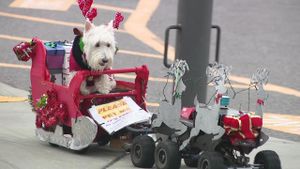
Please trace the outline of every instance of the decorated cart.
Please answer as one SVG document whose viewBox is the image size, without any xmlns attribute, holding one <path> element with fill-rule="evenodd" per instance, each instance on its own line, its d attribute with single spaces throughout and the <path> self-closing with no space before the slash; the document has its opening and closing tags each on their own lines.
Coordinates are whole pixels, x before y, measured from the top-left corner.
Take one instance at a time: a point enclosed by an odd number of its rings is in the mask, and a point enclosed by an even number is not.
<svg viewBox="0 0 300 169">
<path fill-rule="evenodd" d="M 31 87 L 31 92 L 30 99 L 33 110 L 36 114 L 36 135 L 40 140 L 48 142 L 50 145 L 66 147 L 77 152 L 85 152 L 91 143 L 96 142 L 100 145 L 105 145 L 113 139 L 119 140 L 123 138 L 128 141 L 134 137 L 133 133 L 126 129 L 126 127 L 147 121 L 151 116 L 146 110 L 145 96 L 147 87 L 149 72 L 147 66 L 143 65 L 139 67 L 119 69 L 111 69 L 111 67 L 104 69 L 95 69 L 91 70 L 87 64 L 86 55 L 83 50 L 84 43 L 83 42 L 84 34 L 78 29 L 74 27 L 73 31 L 76 36 L 72 43 L 66 41 L 44 42 L 37 38 L 33 38 L 31 42 L 22 42 L 12 48 L 20 61 L 25 61 L 32 60 L 32 64 L 30 73 Z M 104 94 L 98 90 L 89 94 L 82 93 L 81 89 L 83 84 L 95 86 L 96 80 L 90 80 L 105 76 L 116 82 L 115 87 Z M 97 8 L 92 8 L 93 0 L 77 0 L 80 9 L 86 21 L 85 33 L 87 33 L 87 22 L 90 27 L 96 27 L 91 23 L 97 15 Z M 117 12 L 114 19 L 109 25 L 102 25 L 103 30 L 108 30 L 105 37 L 109 37 L 114 40 L 114 30 L 119 28 L 119 24 L 124 18 L 121 13 Z M 132 74 L 133 80 L 122 80 L 117 79 L 117 75 L 126 73 Z M 113 49 L 112 55 L 116 54 L 115 43 Z M 74 65 L 78 67 L 79 65 L 81 69 L 74 69 Z M 98 50 L 98 54 L 102 52 Z"/>
<path fill-rule="evenodd" d="M 49 50 L 45 49 L 49 47 L 49 43 L 45 43 L 37 38 L 33 38 L 32 42 L 22 42 L 14 48 L 19 60 L 24 61 L 32 60 L 32 64 L 30 73 L 31 83 L 31 101 L 33 109 L 36 113 L 36 134 L 40 140 L 49 142 L 52 145 L 59 145 L 73 150 L 82 151 L 86 150 L 91 143 L 96 142 L 102 145 L 108 144 L 112 135 L 116 136 L 119 129 L 114 132 L 108 132 L 95 119 L 97 113 L 92 118 L 92 112 L 88 110 L 93 106 L 103 105 L 115 101 L 119 101 L 126 96 L 127 100 L 134 101 L 135 104 L 144 110 L 146 109 L 145 97 L 149 73 L 147 66 L 145 66 L 123 69 L 116 69 L 100 71 L 93 71 L 85 70 L 77 71 L 75 75 L 71 80 L 68 86 L 64 85 L 54 76 L 58 74 L 63 77 L 62 66 L 63 62 L 58 61 L 60 56 L 49 56 Z M 88 95 L 82 95 L 80 91 L 80 85 L 87 77 L 96 76 L 100 76 L 104 74 L 114 75 L 125 73 L 131 73 L 135 74 L 135 78 L 133 82 L 124 81 L 120 80 L 116 80 L 117 86 L 114 90 L 108 94 L 103 94 L 95 93 Z M 124 102 L 124 104 L 129 104 L 128 112 L 133 110 L 128 102 Z M 48 57 L 58 57 L 53 60 Z M 138 120 L 144 119 L 146 117 L 142 117 Z M 98 116 L 101 118 L 101 111 Z M 59 47 L 55 47 L 57 51 Z M 140 110 L 134 113 L 139 113 Z M 55 62 L 54 67 L 53 62 Z"/>
<path fill-rule="evenodd" d="M 196 167 L 199 169 L 281 169 L 281 165 L 279 157 L 276 152 L 269 150 L 260 151 L 255 157 L 254 164 L 250 164 L 250 159 L 247 155 L 254 149 L 262 145 L 268 140 L 268 136 L 264 134 L 262 130 L 263 122 L 263 107 L 268 96 L 264 90 L 264 86 L 268 81 L 269 72 L 265 69 L 260 68 L 252 77 L 249 86 L 248 91 L 253 87 L 256 91 L 256 111 L 254 112 L 232 109 L 230 105 L 231 100 L 227 87 L 233 89 L 228 78 L 230 70 L 230 68 L 224 65 L 215 63 L 211 65 L 207 68 L 207 75 L 215 89 L 215 91 L 208 103 L 199 103 L 195 97 L 195 106 L 181 108 L 181 95 L 185 88 L 182 77 L 189 68 L 186 62 L 178 59 L 171 67 L 167 75 L 173 79 L 173 85 L 169 91 L 173 94 L 171 98 L 167 98 L 165 94 L 160 106 L 158 114 L 152 118 L 152 125 L 151 129 L 157 134 L 155 140 L 147 135 L 141 135 L 133 140 L 133 144 L 131 148 L 131 159 L 133 164 L 137 167 L 145 168 L 152 167 L 154 163 L 157 168 L 162 169 L 175 169 L 180 168 L 182 157 L 187 167 Z M 234 98 L 238 91 L 231 97 Z"/>
</svg>

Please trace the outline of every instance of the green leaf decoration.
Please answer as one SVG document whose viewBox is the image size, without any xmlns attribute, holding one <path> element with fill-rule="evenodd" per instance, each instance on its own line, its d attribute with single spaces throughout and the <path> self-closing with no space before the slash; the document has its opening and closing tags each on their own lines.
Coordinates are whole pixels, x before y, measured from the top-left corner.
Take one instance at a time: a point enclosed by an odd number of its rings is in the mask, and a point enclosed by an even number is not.
<svg viewBox="0 0 300 169">
<path fill-rule="evenodd" d="M 36 105 L 37 107 L 38 108 L 42 108 L 46 107 L 47 103 L 48 96 L 45 94 L 44 93 L 38 101 Z"/>
</svg>

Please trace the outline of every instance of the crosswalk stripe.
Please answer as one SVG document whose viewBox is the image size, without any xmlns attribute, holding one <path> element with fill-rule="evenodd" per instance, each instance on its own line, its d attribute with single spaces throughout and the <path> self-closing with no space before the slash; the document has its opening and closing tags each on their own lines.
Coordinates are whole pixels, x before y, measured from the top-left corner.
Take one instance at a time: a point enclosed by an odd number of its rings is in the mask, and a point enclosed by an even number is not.
<svg viewBox="0 0 300 169">
<path fill-rule="evenodd" d="M 124 54 L 138 56 L 144 57 L 153 58 L 161 59 L 162 57 L 162 56 L 158 54 L 154 54 L 141 52 L 126 50 L 121 50 L 123 49 L 117 51 L 119 52 L 117 53 Z M 30 38 L 15 36 L 3 34 L 0 34 L 0 39 L 14 40 L 17 41 L 26 41 L 28 42 L 32 40 Z M 42 40 L 45 41 L 49 41 L 47 40 Z"/>
<path fill-rule="evenodd" d="M 101 9 L 113 11 L 123 12 L 127 13 L 131 13 L 135 10 L 132 9 L 124 8 L 113 6 L 106 5 L 100 4 L 93 4 L 92 6 L 96 8 Z M 76 4 L 77 6 L 77 3 Z"/>
<path fill-rule="evenodd" d="M 2 12 L 0 10 L 0 16 L 12 18 L 26 20 L 34 22 L 37 22 L 50 24 L 66 26 L 72 27 L 76 27 L 83 28 L 85 24 L 73 22 L 69 22 L 56 20 L 44 18 L 32 16 L 22 15 L 12 13 Z M 117 32 L 126 33 L 127 33 L 126 31 L 122 29 L 118 29 Z"/>
<path fill-rule="evenodd" d="M 74 0 L 14 0 L 9 6 L 9 7 L 18 8 L 37 9 L 47 10 L 66 11 L 72 6 L 70 5 L 76 5 L 77 7 L 77 2 Z M 112 11 L 116 11 L 128 13 L 131 13 L 135 10 L 131 9 L 125 8 L 115 6 L 99 4 L 94 3 L 92 6 L 93 7 L 100 9 Z"/>
<path fill-rule="evenodd" d="M 50 10 L 64 11 L 68 10 L 71 5 L 73 4 L 73 0 L 15 0 L 9 5 L 10 7 L 19 8 L 35 9 Z"/>
<path fill-rule="evenodd" d="M 300 116 L 294 115 L 283 114 L 265 113 L 264 116 L 264 127 L 278 131 L 284 132 L 292 134 L 300 135 Z"/>
</svg>

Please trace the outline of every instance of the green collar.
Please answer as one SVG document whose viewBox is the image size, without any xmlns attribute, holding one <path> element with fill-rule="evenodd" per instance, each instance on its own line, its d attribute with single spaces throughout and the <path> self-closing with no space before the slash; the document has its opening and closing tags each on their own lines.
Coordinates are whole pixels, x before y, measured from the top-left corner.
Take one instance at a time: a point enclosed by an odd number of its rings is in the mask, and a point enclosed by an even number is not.
<svg viewBox="0 0 300 169">
<path fill-rule="evenodd" d="M 79 44 L 80 49 L 83 53 L 84 45 L 84 44 L 82 40 L 82 37 L 80 37 Z"/>
</svg>

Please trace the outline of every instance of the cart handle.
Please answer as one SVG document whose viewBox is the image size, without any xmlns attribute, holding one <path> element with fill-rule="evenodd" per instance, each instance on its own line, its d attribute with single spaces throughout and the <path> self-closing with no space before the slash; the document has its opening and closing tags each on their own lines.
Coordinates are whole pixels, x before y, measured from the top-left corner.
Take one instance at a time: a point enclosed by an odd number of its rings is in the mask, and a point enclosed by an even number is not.
<svg viewBox="0 0 300 169">
<path fill-rule="evenodd" d="M 167 28 L 165 32 L 165 36 L 164 51 L 164 57 L 163 61 L 164 65 L 166 68 L 170 68 L 171 64 L 168 63 L 168 54 L 169 40 L 169 36 L 170 30 L 174 29 L 180 31 L 181 29 L 181 25 L 179 24 L 177 25 L 172 25 Z"/>
</svg>

